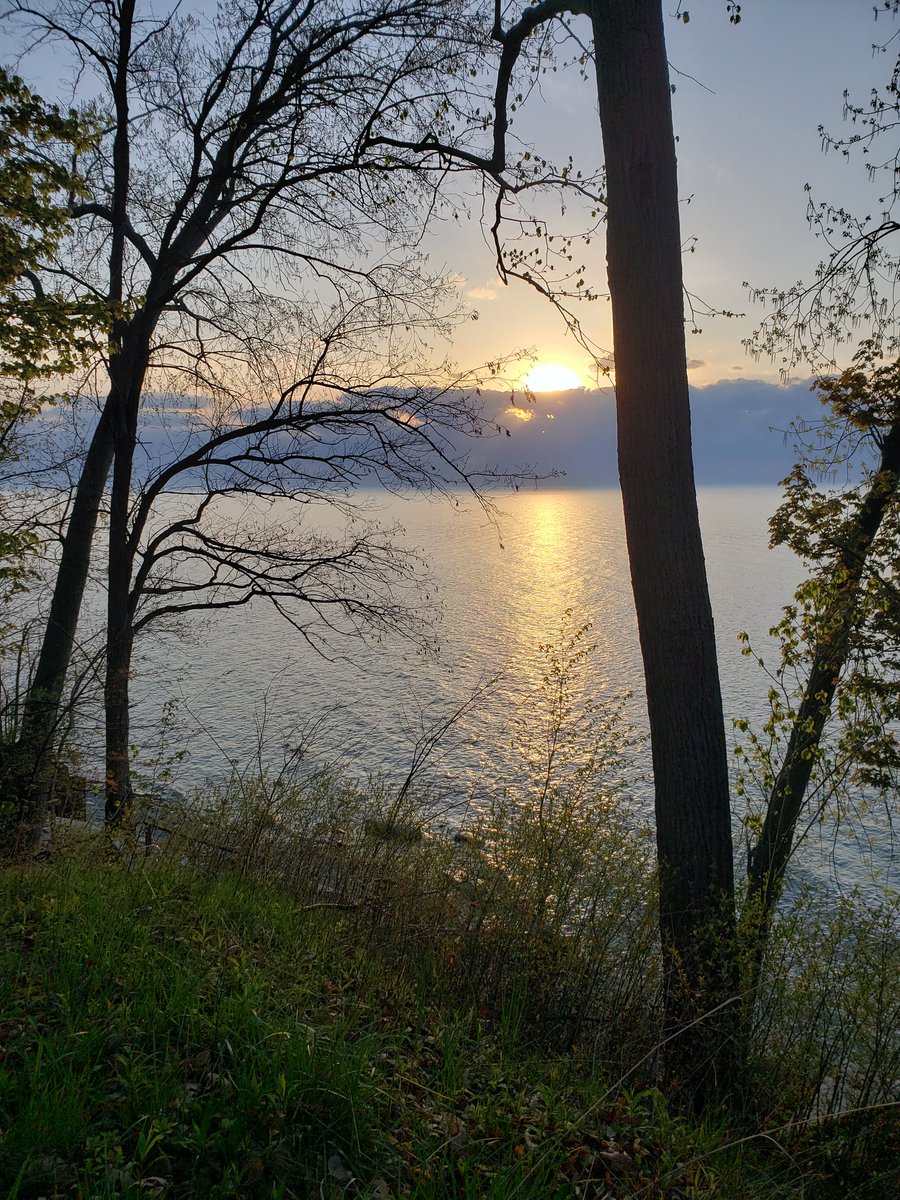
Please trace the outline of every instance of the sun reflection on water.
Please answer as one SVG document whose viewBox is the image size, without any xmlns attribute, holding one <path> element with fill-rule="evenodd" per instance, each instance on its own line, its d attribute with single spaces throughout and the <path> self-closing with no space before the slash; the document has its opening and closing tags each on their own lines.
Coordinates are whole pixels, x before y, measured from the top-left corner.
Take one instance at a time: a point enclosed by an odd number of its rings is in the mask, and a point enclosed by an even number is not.
<svg viewBox="0 0 900 1200">
<path fill-rule="evenodd" d="M 596 605 L 586 606 L 587 594 L 593 583 L 603 578 L 610 548 L 608 532 L 598 528 L 586 528 L 584 522 L 572 522 L 570 493 L 549 493 L 530 496 L 527 504 L 517 509 L 519 553 L 511 564 L 520 596 L 527 596 L 530 619 L 523 613 L 524 624 L 529 628 L 529 640 L 533 640 L 535 632 L 542 642 L 558 627 L 561 616 L 568 608 L 584 616 L 597 614 Z M 584 569 L 590 562 L 590 572 Z"/>
</svg>

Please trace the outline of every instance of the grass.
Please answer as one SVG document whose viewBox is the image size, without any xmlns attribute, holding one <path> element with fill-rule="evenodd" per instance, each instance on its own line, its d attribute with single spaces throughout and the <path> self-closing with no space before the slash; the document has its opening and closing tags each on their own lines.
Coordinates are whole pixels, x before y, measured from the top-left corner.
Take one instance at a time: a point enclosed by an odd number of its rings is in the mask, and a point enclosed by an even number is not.
<svg viewBox="0 0 900 1200">
<path fill-rule="evenodd" d="M 738 1197 L 860 1195 L 860 1165 L 839 1176 L 811 1130 L 785 1144 L 785 1134 L 735 1135 L 724 1116 L 694 1124 L 672 1113 L 652 1088 L 636 1093 L 592 1057 L 591 1039 L 561 1051 L 536 1037 L 525 997 L 511 987 L 487 1006 L 467 981 L 417 953 L 405 957 L 362 935 L 358 913 L 312 907 L 287 894 L 281 886 L 226 870 L 214 875 L 171 862 L 101 860 L 81 853 L 43 865 L 9 867 L 0 878 L 0 1190 L 12 1200 L 42 1197 L 316 1197 L 511 1198 Z M 846 1189 L 829 1191 L 828 1173 Z"/>
</svg>

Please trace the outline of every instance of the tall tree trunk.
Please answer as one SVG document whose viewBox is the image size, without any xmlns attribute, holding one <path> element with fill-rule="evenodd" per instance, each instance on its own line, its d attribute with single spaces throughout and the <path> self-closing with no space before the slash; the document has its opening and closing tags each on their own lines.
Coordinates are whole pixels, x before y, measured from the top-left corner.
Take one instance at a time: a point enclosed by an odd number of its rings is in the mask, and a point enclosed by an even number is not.
<svg viewBox="0 0 900 1200">
<path fill-rule="evenodd" d="M 108 826 L 118 825 L 128 814 L 131 804 L 130 765 L 130 698 L 129 679 L 133 641 L 128 601 L 131 575 L 131 560 L 128 550 L 128 520 L 133 457 L 133 443 L 130 433 L 133 423 L 131 409 L 136 413 L 136 405 L 129 404 L 120 406 L 116 431 L 116 449 L 110 505 L 107 611 L 106 666 L 104 697 L 105 728 L 105 818 Z"/>
<path fill-rule="evenodd" d="M 45 632 L 33 679 L 29 688 L 11 770 L 4 773 L 5 786 L 16 794 L 11 797 L 20 813 L 17 850 L 30 850 L 37 842 L 46 817 L 48 803 L 46 767 L 54 743 L 65 681 L 73 652 L 78 620 L 89 571 L 91 551 L 100 507 L 113 458 L 113 415 L 119 398 L 111 390 L 94 433 L 80 476 L 65 534 Z"/>
<path fill-rule="evenodd" d="M 131 489 L 139 405 L 149 354 L 147 338 L 142 337 L 139 326 L 133 329 L 120 358 L 111 369 L 121 377 L 123 401 L 117 409 L 115 427 L 115 456 L 110 504 L 108 571 L 106 669 L 104 696 L 106 740 L 105 816 L 108 825 L 118 825 L 128 814 L 131 804 L 129 717 L 130 696 L 129 684 L 133 643 L 133 616 L 130 596 L 133 560 L 129 533 Z"/>
<path fill-rule="evenodd" d="M 821 627 L 831 635 L 816 646 L 803 697 L 793 723 L 783 761 L 770 793 L 762 831 L 748 858 L 748 897 L 744 933 L 748 936 L 755 983 L 765 950 L 765 944 L 793 846 L 797 826 L 816 759 L 816 752 L 830 714 L 837 685 L 850 650 L 866 563 L 886 513 L 896 503 L 900 481 L 900 422 L 894 422 L 883 441 L 877 473 L 847 529 L 833 576 L 842 580 L 824 615 Z"/>
<path fill-rule="evenodd" d="M 613 319 L 619 467 L 629 557 L 646 683 L 654 771 L 662 946 L 665 959 L 669 1074 L 701 1096 L 711 1087 L 728 1086 L 737 1021 L 733 873 L 727 755 L 712 616 L 700 532 L 692 459 L 675 150 L 660 0 L 594 0 L 592 14 L 607 184 L 607 260 Z"/>
</svg>

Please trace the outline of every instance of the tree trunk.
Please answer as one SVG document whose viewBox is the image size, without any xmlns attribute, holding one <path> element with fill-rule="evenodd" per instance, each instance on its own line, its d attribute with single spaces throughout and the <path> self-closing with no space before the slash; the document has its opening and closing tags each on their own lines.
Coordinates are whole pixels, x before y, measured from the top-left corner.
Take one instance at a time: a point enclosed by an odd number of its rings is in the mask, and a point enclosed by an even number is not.
<svg viewBox="0 0 900 1200">
<path fill-rule="evenodd" d="M 111 391 L 93 436 L 78 483 L 65 535 L 42 646 L 24 707 L 22 724 L 15 749 L 15 761 L 10 772 L 4 772 L 5 783 L 20 814 L 16 848 L 21 851 L 32 849 L 38 840 L 47 812 L 48 801 L 45 775 L 59 720 L 61 699 L 74 646 L 78 620 L 89 571 L 91 550 L 101 503 L 113 456 L 113 415 L 117 402 L 115 391 Z"/>
<path fill-rule="evenodd" d="M 795 833 L 826 722 L 829 718 L 837 685 L 849 653 L 866 562 L 886 513 L 896 502 L 900 480 L 900 422 L 894 422 L 883 442 L 878 470 L 847 531 L 835 574 L 844 578 L 828 608 L 821 626 L 833 635 L 816 646 L 802 701 L 793 723 L 784 760 L 773 785 L 759 839 L 749 854 L 747 914 L 743 930 L 748 937 L 755 982 L 762 961 L 774 911 L 794 844 Z"/>
<path fill-rule="evenodd" d="M 130 771 L 130 700 L 129 685 L 133 634 L 126 604 L 124 611 L 119 601 L 119 583 L 114 577 L 121 573 L 110 570 L 110 599 L 108 607 L 109 624 L 104 702 L 105 708 L 106 764 L 105 797 L 105 818 L 108 826 L 115 827 L 129 816 L 133 800 Z"/>
<path fill-rule="evenodd" d="M 130 526 L 131 489 L 139 407 L 149 356 L 150 333 L 156 322 L 156 315 L 145 308 L 131 326 L 122 331 L 120 355 L 110 364 L 110 372 L 120 385 L 122 400 L 117 409 L 114 429 L 115 451 L 110 507 L 108 570 L 106 669 L 104 696 L 106 736 L 106 796 L 105 813 L 107 824 L 116 825 L 129 813 L 131 802 L 129 716 L 131 659 L 134 639 L 131 588 L 134 554 Z"/>
<path fill-rule="evenodd" d="M 665 967 L 669 1074 L 701 1097 L 712 1088 L 729 1085 L 737 1020 L 732 847 L 726 746 L 714 635 L 693 475 L 675 150 L 660 0 L 594 0 L 592 15 L 607 183 L 607 260 L 613 319 L 619 467 L 628 550 L 645 676 L 654 770 L 661 930 Z"/>
<path fill-rule="evenodd" d="M 136 418 L 137 404 L 128 403 L 121 406 L 116 432 L 116 450 L 110 506 L 106 666 L 104 697 L 106 749 L 105 816 L 108 825 L 118 825 L 127 815 L 131 805 L 129 724 L 130 704 L 129 681 L 133 635 L 129 607 L 129 595 L 131 575 L 131 558 L 128 547 L 128 525 L 134 442 L 131 434 Z"/>
</svg>

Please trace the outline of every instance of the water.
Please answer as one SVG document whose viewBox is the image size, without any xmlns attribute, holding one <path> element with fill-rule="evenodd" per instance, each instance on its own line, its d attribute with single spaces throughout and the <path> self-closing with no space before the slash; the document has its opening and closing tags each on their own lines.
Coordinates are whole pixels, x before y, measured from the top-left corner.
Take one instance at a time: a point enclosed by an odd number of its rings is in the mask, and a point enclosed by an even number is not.
<svg viewBox="0 0 900 1200">
<path fill-rule="evenodd" d="M 402 520 L 405 546 L 419 551 L 430 565 L 442 611 L 437 659 L 422 658 L 408 647 L 383 641 L 371 648 L 352 643 L 341 647 L 346 658 L 323 659 L 264 604 L 195 621 L 177 634 L 146 641 L 138 658 L 138 718 L 155 720 L 162 694 L 178 694 L 194 731 L 190 738 L 192 769 L 197 772 L 221 771 L 225 759 L 244 758 L 257 742 L 252 715 L 265 704 L 272 736 L 337 705 L 364 733 L 373 764 L 395 766 L 404 758 L 402 729 L 424 709 L 455 702 L 484 680 L 497 676 L 480 717 L 490 725 L 522 704 L 538 688 L 545 664 L 539 645 L 557 640 L 568 609 L 574 626 L 591 621 L 591 639 L 596 645 L 585 689 L 605 697 L 632 692 L 631 717 L 642 722 L 643 684 L 618 491 L 523 492 L 499 496 L 493 518 L 474 505 L 392 499 L 378 511 L 385 523 Z M 764 707 L 766 680 L 740 653 L 736 634 L 745 629 L 761 644 L 801 576 L 796 561 L 786 551 L 768 549 L 766 519 L 778 500 L 773 489 L 706 489 L 700 497 L 727 715 L 758 715 Z"/>
<path fill-rule="evenodd" d="M 457 804 L 474 803 L 521 769 L 522 723 L 541 726 L 541 682 L 547 660 L 538 647 L 589 620 L 596 649 L 575 686 L 577 695 L 611 700 L 629 691 L 626 714 L 639 730 L 645 727 L 643 684 L 618 491 L 526 491 L 497 497 L 497 514 L 491 519 L 476 505 L 391 498 L 381 503 L 380 519 L 404 524 L 403 545 L 418 549 L 429 562 L 442 608 L 438 654 L 430 659 L 384 639 L 375 645 L 345 644 L 342 657 L 323 658 L 264 604 L 195 621 L 176 634 L 148 637 L 137 656 L 135 740 L 152 745 L 164 698 L 176 697 L 179 710 L 167 747 L 190 752 L 176 778 L 183 787 L 228 772 L 231 763 L 245 764 L 258 756 L 273 764 L 322 717 L 310 750 L 313 758 L 337 760 L 354 774 L 380 773 L 401 779 L 410 765 L 414 744 L 429 724 L 462 703 L 480 685 L 492 681 L 472 709 L 456 723 L 429 762 L 431 776 Z M 780 499 L 775 488 L 702 489 L 700 507 L 717 635 L 726 721 L 739 716 L 761 724 L 767 712 L 768 679 L 756 662 L 741 655 L 737 634 L 747 630 L 757 652 L 774 659 L 768 633 L 801 577 L 801 567 L 789 551 L 768 548 L 767 520 Z M 840 869 L 843 880 L 866 878 L 871 865 L 858 844 L 833 839 L 831 829 L 816 832 L 828 854 L 813 871 Z M 649 786 L 632 777 L 633 803 L 649 813 Z M 892 860 L 878 834 L 874 864 L 888 870 Z M 326 512 L 319 518 L 325 527 L 335 519 Z M 646 769 L 646 749 L 635 773 Z"/>
</svg>

